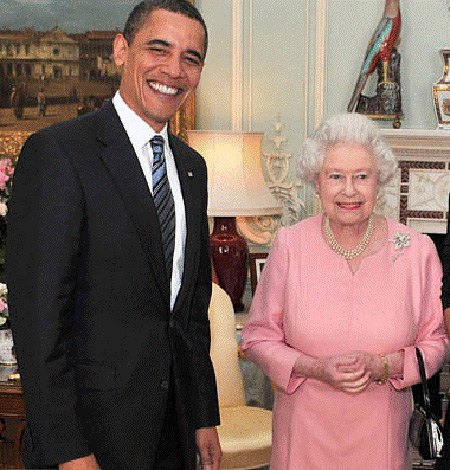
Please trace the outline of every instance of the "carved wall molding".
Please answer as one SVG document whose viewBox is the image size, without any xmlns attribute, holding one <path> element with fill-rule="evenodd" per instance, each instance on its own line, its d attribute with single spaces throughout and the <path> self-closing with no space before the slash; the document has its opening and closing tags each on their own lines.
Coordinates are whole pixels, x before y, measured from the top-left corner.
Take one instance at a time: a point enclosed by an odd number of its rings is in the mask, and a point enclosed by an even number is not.
<svg viewBox="0 0 450 470">
<path fill-rule="evenodd" d="M 273 150 L 269 152 L 263 152 L 262 160 L 266 181 L 272 193 L 282 205 L 282 217 L 274 217 L 236 218 L 239 230 L 251 244 L 260 246 L 264 245 L 271 246 L 278 227 L 292 225 L 308 215 L 305 201 L 307 194 L 305 184 L 292 176 L 293 169 L 295 175 L 295 168 L 291 168 L 292 154 L 284 151 L 284 146 L 288 140 L 282 134 L 283 125 L 278 117 L 274 125 L 274 135 L 266 138 L 272 144 Z"/>
<path fill-rule="evenodd" d="M 263 153 L 263 159 L 265 163 L 265 168 L 268 181 L 268 185 L 275 197 L 281 202 L 283 209 L 281 220 L 281 225 L 286 226 L 291 225 L 302 219 L 306 214 L 306 205 L 305 201 L 306 195 L 304 183 L 297 180 L 295 176 L 295 168 L 293 168 L 294 175 L 293 179 L 290 178 L 291 172 L 291 162 L 292 154 L 283 151 L 283 147 L 288 140 L 281 135 L 283 125 L 278 118 L 274 125 L 275 135 L 267 138 L 274 145 L 274 151 Z"/>
<path fill-rule="evenodd" d="M 315 14 L 316 18 L 315 29 L 315 74 L 314 79 L 315 83 L 314 94 L 314 129 L 309 129 L 311 132 L 318 128 L 322 122 L 324 118 L 325 109 L 326 105 L 325 101 L 326 83 L 326 58 L 328 26 L 328 0 L 315 0 Z"/>
<path fill-rule="evenodd" d="M 238 131 L 242 130 L 243 122 L 243 37 L 243 24 L 244 18 L 243 9 L 244 7 L 243 0 L 232 0 L 232 79 L 231 102 L 231 125 L 232 131 Z"/>
</svg>

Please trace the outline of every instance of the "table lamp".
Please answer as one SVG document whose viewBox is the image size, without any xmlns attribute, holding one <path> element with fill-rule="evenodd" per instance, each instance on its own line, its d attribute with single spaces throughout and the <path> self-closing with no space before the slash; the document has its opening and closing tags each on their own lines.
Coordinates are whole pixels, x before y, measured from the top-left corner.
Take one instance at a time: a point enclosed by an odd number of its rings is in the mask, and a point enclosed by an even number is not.
<svg viewBox="0 0 450 470">
<path fill-rule="evenodd" d="M 200 153 L 206 160 L 208 171 L 208 215 L 214 217 L 213 231 L 210 238 L 212 263 L 220 285 L 231 298 L 235 312 L 244 310 L 242 298 L 247 277 L 248 246 L 246 240 L 237 232 L 236 217 L 249 217 L 281 214 L 281 207 L 269 190 L 265 182 L 261 165 L 260 146 L 264 133 L 189 130 L 187 132 L 189 145 Z"/>
</svg>

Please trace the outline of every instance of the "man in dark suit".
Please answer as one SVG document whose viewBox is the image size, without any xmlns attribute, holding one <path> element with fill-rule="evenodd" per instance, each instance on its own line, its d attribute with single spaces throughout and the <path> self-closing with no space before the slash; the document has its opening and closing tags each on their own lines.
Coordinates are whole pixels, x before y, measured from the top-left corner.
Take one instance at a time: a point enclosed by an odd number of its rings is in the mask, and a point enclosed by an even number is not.
<svg viewBox="0 0 450 470">
<path fill-rule="evenodd" d="M 447 233 L 443 236 L 439 252 L 443 268 L 442 292 L 441 296 L 444 312 L 444 321 L 447 334 L 450 338 L 450 217 L 448 217 L 447 224 Z M 444 443 L 441 455 L 435 462 L 435 470 L 448 470 L 450 467 L 450 406 L 447 406 L 444 421 L 443 437 Z M 449 211 L 450 209 L 450 194 L 449 196 Z M 440 384 L 438 380 L 438 387 Z"/>
<path fill-rule="evenodd" d="M 25 143 L 16 168 L 14 190 L 8 217 L 7 276 L 11 318 L 26 404 L 27 422 L 23 457 L 28 468 L 130 470 L 195 469 L 197 446 L 203 469 L 218 470 L 221 452 L 215 427 L 219 422 L 218 403 L 213 369 L 209 355 L 210 333 L 207 312 L 211 291 L 211 277 L 208 247 L 206 168 L 203 158 L 167 131 L 167 123 L 198 84 L 207 47 L 206 26 L 198 11 L 186 0 L 145 0 L 132 11 L 122 34 L 115 36 L 114 59 L 123 70 L 120 91 L 103 109 L 37 132 Z"/>
</svg>

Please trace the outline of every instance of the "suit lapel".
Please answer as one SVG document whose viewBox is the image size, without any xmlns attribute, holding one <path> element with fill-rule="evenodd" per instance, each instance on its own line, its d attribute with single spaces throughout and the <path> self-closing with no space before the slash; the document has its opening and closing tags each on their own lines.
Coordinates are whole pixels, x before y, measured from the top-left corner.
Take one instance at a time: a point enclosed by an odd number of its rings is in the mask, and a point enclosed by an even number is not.
<svg viewBox="0 0 450 470">
<path fill-rule="evenodd" d="M 161 294 L 169 306 L 170 299 L 170 290 L 168 280 L 160 274 L 165 268 L 161 237 L 158 218 L 152 197 L 137 157 L 113 105 L 109 103 L 100 111 L 101 119 L 101 124 L 98 134 L 98 140 L 103 144 L 103 150 L 101 158 L 111 175 L 122 198 L 124 205 L 129 213 L 137 232 L 150 265 L 153 270 L 156 281 L 160 286 Z"/>
</svg>

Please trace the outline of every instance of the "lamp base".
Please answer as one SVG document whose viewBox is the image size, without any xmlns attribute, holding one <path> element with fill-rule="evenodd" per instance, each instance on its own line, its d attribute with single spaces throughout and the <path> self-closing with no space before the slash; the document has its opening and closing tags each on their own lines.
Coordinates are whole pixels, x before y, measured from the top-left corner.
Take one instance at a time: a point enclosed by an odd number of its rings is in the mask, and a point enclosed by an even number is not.
<svg viewBox="0 0 450 470">
<path fill-rule="evenodd" d="M 247 263 L 249 250 L 245 239 L 237 233 L 236 217 L 215 217 L 213 231 L 210 238 L 211 256 L 213 264 L 218 280 L 219 285 L 224 289 L 231 298 L 235 312 L 239 312 L 244 310 L 244 305 L 242 302 L 242 298 L 247 277 Z"/>
</svg>

